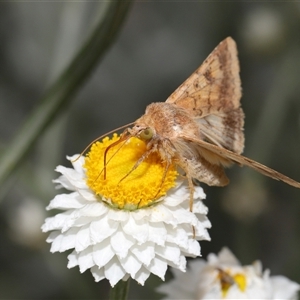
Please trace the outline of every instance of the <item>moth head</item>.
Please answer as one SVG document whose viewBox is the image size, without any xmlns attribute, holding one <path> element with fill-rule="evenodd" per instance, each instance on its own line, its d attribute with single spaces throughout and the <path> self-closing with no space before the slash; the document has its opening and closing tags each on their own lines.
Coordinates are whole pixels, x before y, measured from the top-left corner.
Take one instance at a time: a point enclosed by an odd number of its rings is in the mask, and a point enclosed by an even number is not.
<svg viewBox="0 0 300 300">
<path fill-rule="evenodd" d="M 152 139 L 154 135 L 154 134 L 153 130 L 149 127 L 147 127 L 143 129 L 139 132 L 138 137 L 144 141 L 146 141 L 146 142 Z"/>
<path fill-rule="evenodd" d="M 151 140 L 155 135 L 155 131 L 153 127 L 144 122 L 140 122 L 140 119 L 139 119 L 132 128 L 128 128 L 129 135 L 134 136 L 146 142 L 146 143 Z"/>
</svg>

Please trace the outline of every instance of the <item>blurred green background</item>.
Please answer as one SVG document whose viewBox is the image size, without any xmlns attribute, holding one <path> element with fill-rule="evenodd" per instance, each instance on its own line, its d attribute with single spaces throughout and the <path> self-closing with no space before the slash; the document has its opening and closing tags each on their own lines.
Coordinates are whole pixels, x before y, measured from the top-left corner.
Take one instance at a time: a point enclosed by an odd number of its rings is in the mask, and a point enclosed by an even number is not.
<svg viewBox="0 0 300 300">
<path fill-rule="evenodd" d="M 40 228 L 47 214 L 45 207 L 56 193 L 51 180 L 57 177 L 53 169 L 59 164 L 68 165 L 65 156 L 81 152 L 90 141 L 112 129 L 133 121 L 143 114 L 146 105 L 152 102 L 162 102 L 196 69 L 219 42 L 228 36 L 232 36 L 238 44 L 243 90 L 242 104 L 246 116 L 245 131 L 246 141 L 244 154 L 293 178 L 300 181 L 300 3 L 248 2 L 142 2 L 133 3 L 117 38 L 91 74 L 70 99 L 70 103 L 55 117 L 51 118 L 49 127 L 39 137 L 26 158 L 19 162 L 17 171 L 4 182 L 0 190 L 0 299 L 106 299 L 109 288 L 108 282 L 95 283 L 89 271 L 82 275 L 77 268 L 67 270 L 67 254 L 49 254 L 50 245 L 45 242 L 47 235 L 41 233 Z M 30 114 L 38 105 L 45 92 L 69 63 L 88 36 L 103 8 L 103 2 L 0 2 L 0 135 L 1 151 L 14 151 L 12 141 Z M 210 188 L 204 185 L 212 228 L 210 232 L 212 242 L 200 242 L 204 258 L 211 252 L 217 253 L 223 246 L 228 246 L 244 265 L 258 259 L 262 261 L 264 268 L 269 268 L 272 275 L 282 274 L 300 283 L 300 190 L 264 177 L 248 169 L 235 166 L 227 171 L 232 183 L 226 188 Z M 129 299 L 160 299 L 159 295 L 154 293 L 153 288 L 160 284 L 160 280 L 153 277 L 148 280 L 143 288 L 132 282 Z"/>
</svg>

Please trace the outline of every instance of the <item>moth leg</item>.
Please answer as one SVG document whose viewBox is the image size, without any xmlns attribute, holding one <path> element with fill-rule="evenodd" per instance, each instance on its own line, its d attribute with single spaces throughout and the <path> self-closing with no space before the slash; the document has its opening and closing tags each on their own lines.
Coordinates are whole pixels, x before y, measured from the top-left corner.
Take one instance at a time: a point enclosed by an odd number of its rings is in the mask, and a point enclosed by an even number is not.
<svg viewBox="0 0 300 300">
<path fill-rule="evenodd" d="M 180 158 L 176 160 L 179 167 L 180 166 L 183 170 L 188 181 L 189 192 L 190 196 L 189 203 L 189 208 L 190 212 L 193 212 L 193 207 L 194 197 L 193 199 L 194 194 L 194 190 L 195 190 L 193 181 L 193 177 L 191 177 L 188 170 L 189 166 L 188 160 Z M 195 239 L 196 234 L 194 225 L 192 228 L 193 238 Z"/>
<path fill-rule="evenodd" d="M 128 132 L 127 128 L 121 135 L 119 139 L 115 142 L 111 144 L 105 149 L 104 156 L 104 165 L 103 170 L 100 172 L 99 177 L 103 171 L 104 173 L 104 181 L 106 178 L 106 167 L 107 165 L 111 160 L 119 151 L 126 143 L 129 139 L 131 136 L 126 134 L 128 133 L 127 130 Z M 107 154 L 110 149 L 118 144 L 123 142 L 124 140 L 124 142 L 110 158 L 107 162 L 106 160 Z"/>
<path fill-rule="evenodd" d="M 95 179 L 94 182 L 96 182 L 98 180 L 102 173 L 104 174 L 103 177 L 105 181 L 106 179 L 106 169 L 107 165 L 112 159 L 126 143 L 126 141 L 131 137 L 129 137 L 125 139 L 124 142 L 110 158 L 107 162 L 106 159 L 106 158 L 108 150 L 112 147 L 118 144 L 123 142 L 123 138 L 121 141 L 121 138 L 112 144 L 108 146 L 105 150 L 104 155 L 104 161 L 102 170 L 100 171 L 98 175 Z"/>
<path fill-rule="evenodd" d="M 192 177 L 191 177 L 187 174 L 188 183 L 189 187 L 190 197 L 189 206 L 190 212 L 193 212 L 193 204 L 194 198 L 193 200 L 194 190 L 194 186 L 193 182 Z M 192 227 L 193 237 L 195 240 L 195 235 L 196 235 L 195 231 L 195 227 L 193 225 Z"/>
<path fill-rule="evenodd" d="M 120 180 L 118 184 L 119 184 L 125 179 L 140 165 L 147 157 L 147 156 L 153 151 L 149 150 L 145 152 L 136 162 L 129 172 L 122 178 Z"/>
<path fill-rule="evenodd" d="M 194 190 L 195 190 L 192 178 L 190 176 L 186 177 L 188 178 L 188 182 L 190 195 L 190 200 L 189 204 L 190 212 L 194 211 L 193 210 L 193 202 L 194 198 L 193 200 Z"/>
<path fill-rule="evenodd" d="M 165 169 L 164 172 L 161 182 L 160 186 L 154 198 L 156 198 L 159 193 L 161 190 L 162 186 L 164 182 L 168 171 L 170 166 L 170 162 L 168 161 L 167 160 L 167 164 Z"/>
<path fill-rule="evenodd" d="M 189 204 L 190 212 L 194 211 L 193 210 L 193 197 L 195 188 L 194 187 L 193 178 L 190 173 L 190 165 L 188 160 L 184 158 L 180 157 L 178 157 L 175 161 L 175 162 L 185 173 L 185 177 L 187 178 L 188 182 L 189 191 L 190 195 L 190 200 Z"/>
</svg>

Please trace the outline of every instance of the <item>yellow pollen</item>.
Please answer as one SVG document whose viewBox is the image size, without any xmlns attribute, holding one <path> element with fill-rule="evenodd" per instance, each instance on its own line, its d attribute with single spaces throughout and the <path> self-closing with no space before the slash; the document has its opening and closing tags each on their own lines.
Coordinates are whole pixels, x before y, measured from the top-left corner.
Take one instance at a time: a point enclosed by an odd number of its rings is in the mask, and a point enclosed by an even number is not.
<svg viewBox="0 0 300 300">
<path fill-rule="evenodd" d="M 247 284 L 245 275 L 240 273 L 238 273 L 234 275 L 230 275 L 230 272 L 219 269 L 218 278 L 220 281 L 222 293 L 222 298 L 225 298 L 230 288 L 233 284 L 236 284 L 241 291 L 244 292 L 246 289 Z"/>
<path fill-rule="evenodd" d="M 84 167 L 86 169 L 87 185 L 105 202 L 116 208 L 130 210 L 146 207 L 156 203 L 156 201 L 165 195 L 169 189 L 175 186 L 175 180 L 178 175 L 174 163 L 167 170 L 166 165 L 156 152 L 151 153 L 136 166 L 137 161 L 145 154 L 147 150 L 145 142 L 135 137 L 129 139 L 113 146 L 108 151 L 106 157 L 106 179 L 104 179 L 104 153 L 107 147 L 120 139 L 115 133 L 111 139 L 107 137 L 100 142 L 94 143 L 86 157 Z"/>
<path fill-rule="evenodd" d="M 233 277 L 236 283 L 241 291 L 244 292 L 246 289 L 247 284 L 245 275 L 243 274 L 238 273 L 233 276 Z"/>
</svg>

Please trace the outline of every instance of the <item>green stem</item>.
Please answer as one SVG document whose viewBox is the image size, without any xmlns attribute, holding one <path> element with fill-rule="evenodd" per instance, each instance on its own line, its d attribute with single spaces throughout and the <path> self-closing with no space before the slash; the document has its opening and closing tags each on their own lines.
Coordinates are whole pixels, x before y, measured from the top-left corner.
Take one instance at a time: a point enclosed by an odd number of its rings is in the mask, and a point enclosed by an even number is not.
<svg viewBox="0 0 300 300">
<path fill-rule="evenodd" d="M 74 94 L 85 81 L 96 66 L 96 64 L 112 43 L 120 29 L 132 1 L 117 0 L 115 1 L 106 1 L 101 3 L 101 15 L 99 20 L 89 38 L 69 65 L 62 73 L 49 89 L 45 93 L 32 113 L 28 117 L 11 143 L 6 149 L 0 159 L 0 185 L 10 177 L 15 169 L 17 168 L 43 132 L 54 120 L 71 101 Z"/>
<path fill-rule="evenodd" d="M 126 300 L 128 295 L 130 281 L 130 277 L 127 281 L 120 280 L 111 290 L 110 295 L 110 300 Z"/>
</svg>

